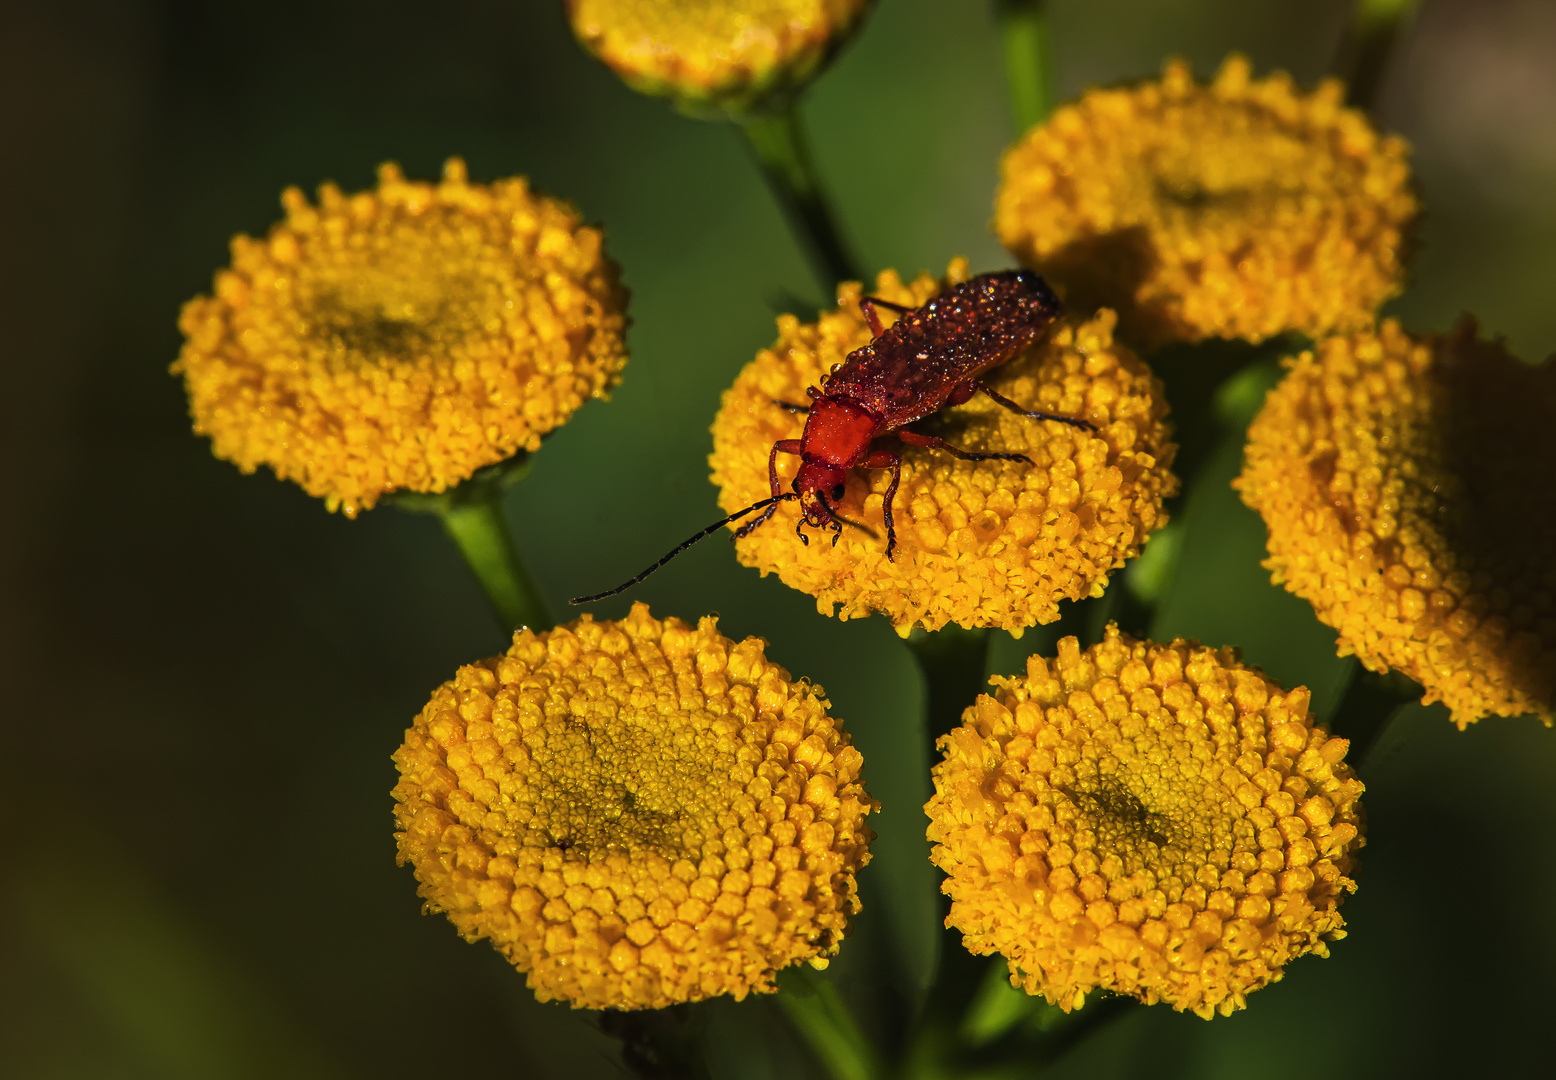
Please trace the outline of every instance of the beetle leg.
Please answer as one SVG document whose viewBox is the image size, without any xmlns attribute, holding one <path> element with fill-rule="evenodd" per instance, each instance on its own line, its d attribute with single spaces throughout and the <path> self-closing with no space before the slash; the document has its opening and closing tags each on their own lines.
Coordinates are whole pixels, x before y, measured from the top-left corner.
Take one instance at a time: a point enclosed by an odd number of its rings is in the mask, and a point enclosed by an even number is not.
<svg viewBox="0 0 1556 1080">
<path fill-rule="evenodd" d="M 968 401 L 978 392 L 980 384 L 975 380 L 967 380 L 955 386 L 946 402 L 946 407 L 958 406 Z"/>
<path fill-rule="evenodd" d="M 751 533 L 756 528 L 771 518 L 776 509 L 777 503 L 772 503 L 760 515 L 743 525 L 732 534 L 732 541 L 742 539 Z"/>
<path fill-rule="evenodd" d="M 751 533 L 755 528 L 769 520 L 778 505 L 775 503 L 770 505 L 758 516 L 735 531 L 732 538 L 734 540 L 742 539 Z"/>
<path fill-rule="evenodd" d="M 893 506 L 896 493 L 900 483 L 902 466 L 900 456 L 894 455 L 894 460 L 892 466 L 892 477 L 883 502 L 884 517 L 887 533 L 886 555 L 889 561 L 893 561 L 893 553 L 896 543 L 893 513 Z"/>
<path fill-rule="evenodd" d="M 989 460 L 1001 460 L 1022 461 L 1032 464 L 1031 459 L 1023 454 L 996 452 L 969 452 L 953 446 L 938 437 L 922 434 L 899 428 L 894 434 L 903 442 L 909 445 L 932 449 L 944 450 L 959 459 L 972 461 Z"/>
<path fill-rule="evenodd" d="M 914 309 L 873 296 L 864 296 L 859 301 L 860 307 L 870 327 L 873 337 L 880 337 L 884 330 L 879 318 L 876 308 L 884 308 L 900 314 L 905 314 Z"/>
<path fill-rule="evenodd" d="M 795 404 L 777 399 L 772 399 L 772 403 L 792 413 L 807 415 L 810 411 L 810 406 Z"/>
<path fill-rule="evenodd" d="M 781 440 L 774 443 L 769 459 L 769 476 L 772 497 L 776 499 L 782 495 L 780 482 L 776 466 L 776 460 L 779 453 L 799 454 L 801 445 L 799 440 Z M 733 533 L 732 541 L 742 539 L 771 518 L 776 511 L 778 503 L 773 501 L 760 515 L 743 525 Z"/>
<path fill-rule="evenodd" d="M 866 297 L 861 299 L 860 306 L 870 328 L 873 338 L 879 338 L 885 330 L 880 320 L 873 298 Z"/>
<path fill-rule="evenodd" d="M 1084 419 L 1024 409 L 1018 404 L 995 391 L 985 383 L 976 384 L 976 389 L 1007 409 L 1033 420 L 1050 420 L 1066 424 L 1094 433 L 1098 430 L 1095 425 Z"/>
<path fill-rule="evenodd" d="M 893 553 L 896 543 L 893 513 L 894 500 L 901 478 L 902 461 L 900 455 L 893 450 L 875 450 L 861 463 L 863 467 L 873 469 L 891 468 L 892 477 L 883 500 L 883 516 L 887 534 L 886 555 L 889 561 L 893 561 Z"/>
</svg>

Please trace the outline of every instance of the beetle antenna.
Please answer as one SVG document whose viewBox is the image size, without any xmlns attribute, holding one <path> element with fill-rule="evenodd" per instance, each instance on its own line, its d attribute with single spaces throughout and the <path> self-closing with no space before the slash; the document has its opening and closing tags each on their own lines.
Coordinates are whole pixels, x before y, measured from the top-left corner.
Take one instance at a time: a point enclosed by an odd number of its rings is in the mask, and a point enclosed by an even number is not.
<svg viewBox="0 0 1556 1080">
<path fill-rule="evenodd" d="M 878 538 L 878 534 L 869 526 L 842 516 L 830 502 L 823 492 L 817 491 L 818 496 L 834 521 L 860 530 L 873 538 Z M 832 544 L 836 546 L 841 530 L 834 532 Z"/>
<path fill-rule="evenodd" d="M 873 528 L 863 523 L 849 519 L 834 511 L 833 514 L 834 519 L 843 524 L 857 529 L 874 539 L 878 539 L 879 535 Z"/>
<path fill-rule="evenodd" d="M 797 499 L 797 495 L 791 492 L 761 500 L 735 513 L 728 516 L 700 531 L 676 547 L 656 562 L 640 573 L 617 587 L 595 594 L 573 598 L 568 602 L 572 605 L 579 605 L 596 601 L 618 594 L 641 582 L 689 547 L 726 526 L 756 511 L 783 501 Z"/>
</svg>

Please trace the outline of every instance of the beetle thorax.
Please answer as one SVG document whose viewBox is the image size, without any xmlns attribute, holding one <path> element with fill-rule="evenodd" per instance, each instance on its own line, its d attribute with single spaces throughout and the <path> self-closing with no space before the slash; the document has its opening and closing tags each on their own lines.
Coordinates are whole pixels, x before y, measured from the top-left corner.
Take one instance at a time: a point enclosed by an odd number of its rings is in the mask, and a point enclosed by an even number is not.
<svg viewBox="0 0 1556 1080">
<path fill-rule="evenodd" d="M 881 428 L 879 419 L 864 408 L 851 400 L 822 397 L 812 405 L 801 439 L 801 455 L 806 463 L 815 462 L 836 469 L 849 469 L 859 464 L 867 454 L 870 444 Z"/>
<path fill-rule="evenodd" d="M 794 478 L 793 489 L 799 496 L 803 516 L 808 523 L 817 527 L 833 522 L 833 509 L 841 499 L 849 469 L 863 461 L 880 426 L 877 418 L 856 403 L 847 399 L 822 397 L 812 406 L 801 440 L 801 465 Z"/>
</svg>

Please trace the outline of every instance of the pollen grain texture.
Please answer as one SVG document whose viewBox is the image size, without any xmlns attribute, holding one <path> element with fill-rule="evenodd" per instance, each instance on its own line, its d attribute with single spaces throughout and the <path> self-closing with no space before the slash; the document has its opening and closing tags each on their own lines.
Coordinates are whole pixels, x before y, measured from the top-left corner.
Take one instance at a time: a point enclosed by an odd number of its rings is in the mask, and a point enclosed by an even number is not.
<svg viewBox="0 0 1556 1080">
<path fill-rule="evenodd" d="M 1091 90 L 1028 133 L 1005 153 L 995 227 L 1003 243 L 1021 260 L 1051 278 L 1076 308 L 1109 306 L 1119 311 L 1121 334 L 1151 345 L 1218 337 L 1258 340 L 1293 330 L 1312 336 L 1370 326 L 1378 306 L 1403 290 L 1406 237 L 1420 206 L 1411 189 L 1405 142 L 1378 134 L 1361 111 L 1343 107 L 1343 86 L 1331 79 L 1306 96 L 1298 93 L 1284 72 L 1253 80 L 1245 57 L 1230 57 L 1209 86 L 1197 85 L 1185 61 L 1169 61 L 1162 79 L 1130 87 Z"/>
<path fill-rule="evenodd" d="M 674 98 L 681 107 L 695 112 L 723 108 L 737 113 L 772 104 L 806 85 L 863 18 L 873 0 L 567 0 L 568 17 L 580 42 L 638 92 Z"/>
<path fill-rule="evenodd" d="M 394 791 L 399 861 L 412 863 L 429 911 L 445 911 L 467 941 L 486 938 L 522 972 L 541 1001 L 558 999 L 586 1008 L 656 1008 L 718 995 L 773 991 L 775 971 L 805 959 L 819 966 L 836 951 L 858 903 L 854 874 L 869 859 L 866 815 L 876 807 L 860 783 L 861 756 L 829 713 L 823 691 L 766 660 L 760 638 L 736 643 L 720 635 L 711 616 L 694 627 L 675 619 L 655 620 L 641 603 L 621 622 L 583 619 L 543 634 L 520 630 L 506 654 L 464 667 L 432 696 L 394 756 L 401 777 Z"/>
<path fill-rule="evenodd" d="M 1079 1007 L 1088 991 L 1101 988 L 1209 1017 L 1243 1008 L 1248 993 L 1282 977 L 1284 965 L 1308 952 L 1327 956 L 1327 942 L 1344 936 L 1338 905 L 1353 887 L 1354 852 L 1360 845 L 1360 784 L 1343 760 L 1349 744 L 1312 726 L 1305 688 L 1286 692 L 1234 654 L 1181 640 L 1165 645 L 1134 641 L 1110 626 L 1103 642 L 1083 652 L 1074 637 L 1060 640 L 1057 659 L 1030 658 L 1025 677 L 997 678 L 995 696 L 981 696 L 939 745 L 945 758 L 934 769 L 935 794 L 927 805 L 934 861 L 948 876 L 942 888 L 953 900 L 948 922 L 975 954 L 1000 953 L 1009 961 L 1012 983 L 1067 1010 Z"/>
<path fill-rule="evenodd" d="M 1322 621 L 1338 630 L 1340 654 L 1354 654 L 1371 670 L 1397 669 L 1424 685 L 1426 702 L 1444 701 L 1460 728 L 1482 716 L 1534 713 L 1549 725 L 1556 711 L 1556 489 L 1551 480 L 1551 432 L 1556 429 L 1556 358 L 1534 367 L 1512 358 L 1500 341 L 1483 341 L 1468 320 L 1449 334 L 1414 338 L 1389 319 L 1376 331 L 1332 338 L 1296 358 L 1251 425 L 1239 487 L 1243 500 L 1262 515 L 1268 530 L 1268 566 L 1275 582 L 1309 601 Z"/>
<path fill-rule="evenodd" d="M 196 432 L 211 437 L 214 453 L 251 473 L 264 464 L 351 517 L 391 491 L 442 492 L 482 467 L 539 447 L 541 437 L 565 421 L 587 398 L 605 396 L 624 366 L 625 293 L 602 247 L 602 235 L 565 202 L 534 193 L 522 177 L 484 185 L 468 183 L 464 162 L 449 160 L 441 184 L 407 181 L 393 164 L 381 167 L 377 189 L 348 195 L 326 183 L 315 207 L 294 187 L 282 195 L 287 217 L 262 240 L 239 235 L 232 241 L 232 266 L 216 274 L 214 294 L 189 301 L 179 319 L 186 342 L 173 371 L 185 378 Z"/>
</svg>

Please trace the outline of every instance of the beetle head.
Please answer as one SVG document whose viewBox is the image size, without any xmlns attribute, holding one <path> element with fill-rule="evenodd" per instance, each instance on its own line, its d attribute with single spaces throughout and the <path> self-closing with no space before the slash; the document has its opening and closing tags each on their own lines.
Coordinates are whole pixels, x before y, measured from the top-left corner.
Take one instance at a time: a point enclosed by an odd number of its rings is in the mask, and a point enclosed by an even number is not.
<svg viewBox="0 0 1556 1080">
<path fill-rule="evenodd" d="M 835 508 L 843 497 L 847 476 L 846 471 L 817 461 L 803 461 L 793 481 L 793 489 L 799 497 L 804 523 L 819 528 L 836 523 Z"/>
</svg>

